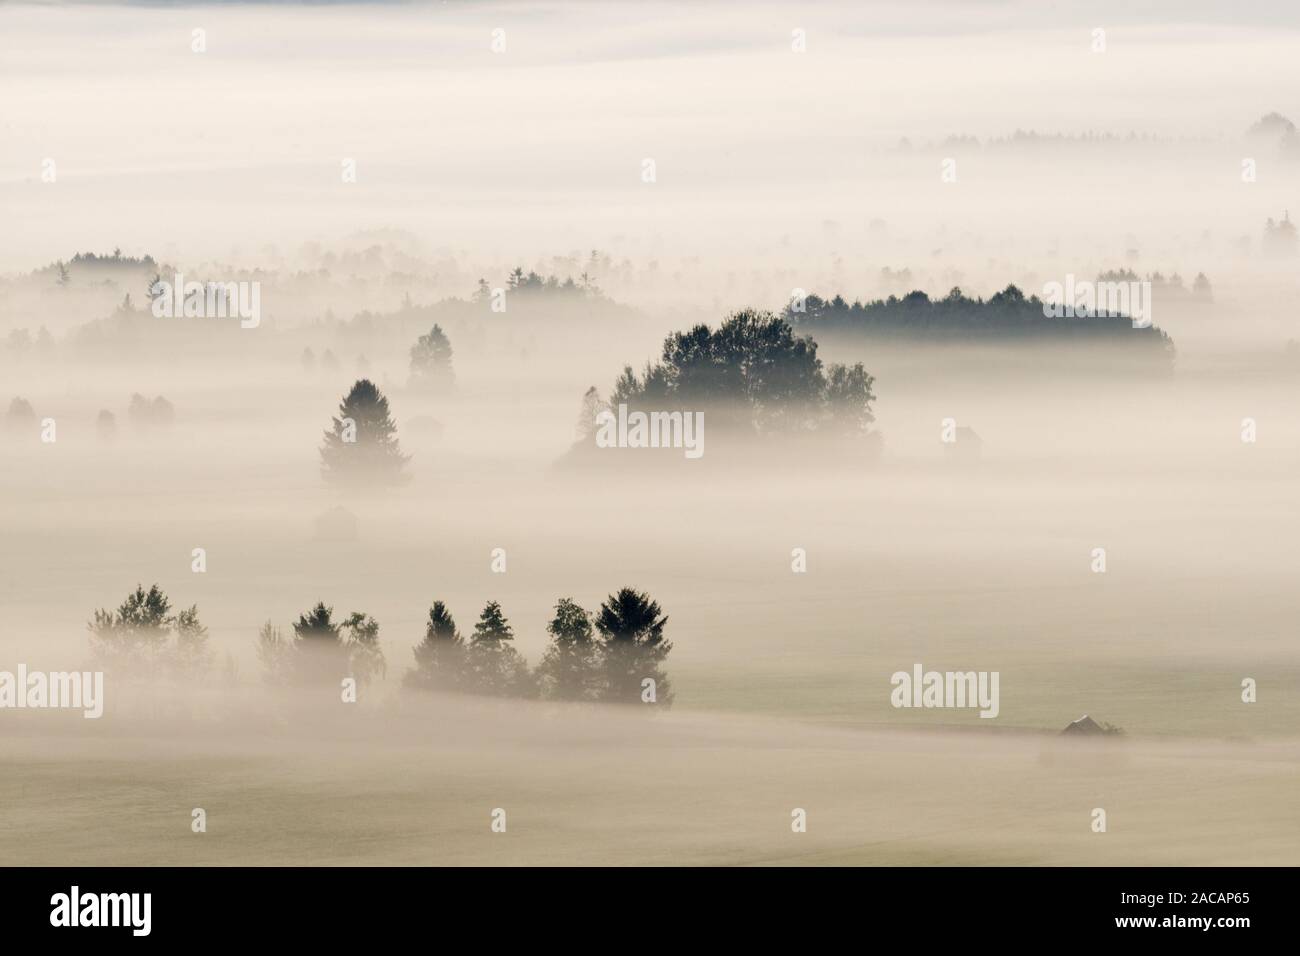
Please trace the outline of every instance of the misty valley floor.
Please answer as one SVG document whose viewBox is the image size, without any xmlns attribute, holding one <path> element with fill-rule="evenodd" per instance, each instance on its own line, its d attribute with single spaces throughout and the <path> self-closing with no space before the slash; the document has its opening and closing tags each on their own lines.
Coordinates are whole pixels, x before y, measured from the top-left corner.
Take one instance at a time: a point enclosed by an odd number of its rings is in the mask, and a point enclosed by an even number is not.
<svg viewBox="0 0 1300 956">
<path fill-rule="evenodd" d="M 1232 744 L 1197 741 L 1069 743 L 1045 736 L 845 731 L 782 720 L 674 714 L 648 718 L 538 704 L 477 704 L 470 707 L 422 704 L 356 721 L 318 721 L 314 731 L 240 728 L 98 740 L 92 735 L 10 737 L 0 744 L 0 858 L 13 865 L 458 864 L 1081 864 L 1287 864 L 1295 860 L 1294 825 L 1300 790 L 1296 743 Z M 1107 833 L 1093 833 L 1091 813 L 1099 806 L 1108 812 Z M 207 812 L 207 833 L 191 833 L 191 810 Z M 791 811 L 807 810 L 807 833 L 791 832 Z M 506 810 L 506 833 L 491 832 L 491 813 Z"/>
</svg>

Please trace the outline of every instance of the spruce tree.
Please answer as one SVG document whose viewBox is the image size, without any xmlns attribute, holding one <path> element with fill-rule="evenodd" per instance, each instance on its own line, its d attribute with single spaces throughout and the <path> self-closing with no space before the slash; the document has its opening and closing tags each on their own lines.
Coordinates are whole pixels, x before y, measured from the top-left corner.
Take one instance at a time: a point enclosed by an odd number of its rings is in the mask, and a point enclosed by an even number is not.
<svg viewBox="0 0 1300 956">
<path fill-rule="evenodd" d="M 401 452 L 396 433 L 396 425 L 390 414 L 388 400 L 368 378 L 356 382 L 340 404 L 338 417 L 333 417 L 331 430 L 324 433 L 324 443 L 320 450 L 322 474 L 326 481 L 337 486 L 393 485 L 403 480 L 403 470 L 409 458 Z"/>
<path fill-rule="evenodd" d="M 338 624 L 333 621 L 333 608 L 319 602 L 314 607 L 300 616 L 293 626 L 294 634 L 293 676 L 298 683 L 310 684 L 337 681 L 348 674 L 348 653 Z"/>
<path fill-rule="evenodd" d="M 467 652 L 469 685 L 474 692 L 495 696 L 531 696 L 535 686 L 526 661 L 513 646 L 513 631 L 504 615 L 498 602 L 492 601 L 486 605 L 474 627 Z"/>
<path fill-rule="evenodd" d="M 663 634 L 668 618 L 662 614 L 660 606 L 645 593 L 629 588 L 623 588 L 603 602 L 594 624 L 602 639 L 602 667 L 604 674 L 600 695 L 602 700 L 617 703 L 641 703 L 644 690 L 643 682 L 648 678 L 654 681 L 655 701 L 660 706 L 669 706 L 673 698 L 671 685 L 662 665 L 673 645 Z"/>
<path fill-rule="evenodd" d="M 430 609 L 424 639 L 413 649 L 417 667 L 407 675 L 407 683 L 412 686 L 430 689 L 455 690 L 463 688 L 467 684 L 465 643 L 457 628 L 454 618 L 443 602 L 435 601 Z"/>
</svg>

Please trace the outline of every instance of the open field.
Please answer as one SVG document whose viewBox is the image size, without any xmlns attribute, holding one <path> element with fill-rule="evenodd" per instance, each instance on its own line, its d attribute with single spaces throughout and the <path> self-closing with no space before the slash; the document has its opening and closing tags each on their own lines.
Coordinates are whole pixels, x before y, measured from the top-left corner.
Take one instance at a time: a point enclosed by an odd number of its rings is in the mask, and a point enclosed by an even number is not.
<svg viewBox="0 0 1300 956">
<path fill-rule="evenodd" d="M 1232 10 L 1113 2 L 858 4 L 432 4 L 0 4 L 0 337 L 0 862 L 11 864 L 1300 864 L 1300 586 L 1300 238 L 1289 211 L 1300 210 L 1300 13 L 1281 3 Z M 103 716 L 6 702 L 19 669 L 105 672 Z M 915 671 L 998 678 L 994 706 L 899 706 L 894 677 Z M 700 452 L 600 440 L 597 424 L 615 410 L 702 423 Z M 535 669 L 548 652 L 586 655 L 577 684 L 500 663 L 517 650 Z M 1086 714 L 1111 733 L 1071 742 L 1060 731 Z M 1050 288 L 1088 290 L 1085 299 L 1047 303 Z M 635 700 L 651 669 L 664 699 Z M 333 669 L 307 673 L 308 646 Z M 155 583 L 172 604 L 143 603 Z"/>
<path fill-rule="evenodd" d="M 466 709 L 410 706 L 328 735 L 248 731 L 124 738 L 108 744 L 92 737 L 10 738 L 4 742 L 0 797 L 6 809 L 0 851 L 10 864 L 832 864 L 915 865 L 1292 864 L 1300 775 L 1295 742 L 1245 745 L 1187 740 L 1065 745 L 1058 739 L 1025 736 L 838 731 L 779 720 L 674 714 L 647 722 L 596 714 L 573 715 L 535 704 Z M 1089 831 L 1092 808 L 1108 810 L 1108 833 Z M 207 810 L 208 831 L 190 833 L 191 808 Z M 808 833 L 790 833 L 792 809 L 807 810 Z M 490 813 L 506 809 L 507 832 L 490 832 Z"/>
</svg>

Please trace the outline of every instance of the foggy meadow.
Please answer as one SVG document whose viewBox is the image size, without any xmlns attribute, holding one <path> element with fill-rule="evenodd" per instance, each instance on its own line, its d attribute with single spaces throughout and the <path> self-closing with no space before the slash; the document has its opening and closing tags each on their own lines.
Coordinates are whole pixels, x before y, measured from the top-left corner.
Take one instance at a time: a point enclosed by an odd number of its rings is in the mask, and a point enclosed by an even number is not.
<svg viewBox="0 0 1300 956">
<path fill-rule="evenodd" d="M 1300 846 L 1300 655 L 1296 652 L 1300 353 L 1296 315 L 1300 155 L 1293 12 L 1278 4 L 1221 24 L 1211 11 L 1130 14 L 1124 5 L 986 5 L 978 23 L 964 4 L 727 6 L 361 4 L 303 10 L 288 6 L 4 6 L 0 22 L 7 101 L 0 131 L 0 672 L 103 673 L 103 717 L 70 707 L 0 706 L 0 853 L 8 863 L 223 864 L 1295 864 Z M 894 676 L 919 672 L 999 674 L 998 712 L 891 700 Z M 1131 282 L 1133 300 L 1053 318 L 1048 288 Z M 629 424 L 639 411 L 665 447 L 639 447 Z M 1061 736 L 1083 714 L 1109 733 Z"/>
</svg>

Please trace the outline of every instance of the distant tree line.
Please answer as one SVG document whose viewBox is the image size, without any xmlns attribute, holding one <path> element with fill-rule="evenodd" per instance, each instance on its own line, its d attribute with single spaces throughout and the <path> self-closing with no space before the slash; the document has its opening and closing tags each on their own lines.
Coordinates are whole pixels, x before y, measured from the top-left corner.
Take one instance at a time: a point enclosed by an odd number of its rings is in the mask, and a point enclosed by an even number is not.
<svg viewBox="0 0 1300 956">
<path fill-rule="evenodd" d="M 925 292 L 917 290 L 900 297 L 850 303 L 840 296 L 827 300 L 813 294 L 786 306 L 784 317 L 801 331 L 872 338 L 882 340 L 1003 343 L 1018 340 L 1107 342 L 1123 340 L 1124 344 L 1146 349 L 1163 360 L 1172 360 L 1173 343 L 1167 334 L 1154 325 L 1134 329 L 1130 317 L 1116 314 L 1100 314 L 1083 318 L 1045 316 L 1043 302 L 1036 296 L 1026 296 L 1018 287 L 1011 285 L 987 299 L 968 297 L 955 287 L 943 299 L 931 299 Z"/>
<path fill-rule="evenodd" d="M 438 600 L 430 608 L 423 638 L 414 649 L 414 665 L 403 677 L 403 686 L 420 691 L 587 702 L 671 704 L 674 694 L 663 665 L 673 645 L 664 633 L 668 618 L 648 594 L 626 587 L 607 597 L 594 616 L 570 598 L 560 598 L 546 627 L 550 641 L 536 669 L 513 647 L 514 631 L 497 601 L 487 602 L 468 636 L 462 635 L 448 607 Z M 380 627 L 373 617 L 358 611 L 337 620 L 333 608 L 320 601 L 298 617 L 288 632 L 268 620 L 257 635 L 257 654 L 268 683 L 302 686 L 333 684 L 348 676 L 363 685 L 388 673 L 379 639 Z M 147 590 L 138 585 L 115 610 L 97 609 L 88 625 L 95 661 L 105 666 L 186 677 L 201 677 L 213 665 L 207 628 L 199 622 L 197 605 L 174 612 L 171 601 L 156 583 Z"/>
<path fill-rule="evenodd" d="M 128 414 L 133 424 L 140 426 L 167 425 L 174 420 L 175 410 L 171 402 L 161 395 L 149 399 L 138 393 L 133 393 L 128 408 Z M 36 424 L 36 412 L 30 402 L 18 395 L 11 400 L 4 419 L 7 430 L 17 432 L 31 429 Z M 101 409 L 96 416 L 96 429 L 101 436 L 109 437 L 116 432 L 116 417 L 108 409 Z"/>
<path fill-rule="evenodd" d="M 594 617 L 570 598 L 560 598 L 546 627 L 551 640 L 538 666 L 533 670 L 511 644 L 514 632 L 496 601 L 487 603 L 468 637 L 461 634 L 449 609 L 439 600 L 431 607 L 423 641 L 415 649 L 416 667 L 405 676 L 406 685 L 423 689 L 455 691 L 493 696 L 540 697 L 545 699 L 620 703 L 653 702 L 667 706 L 674 696 L 663 664 L 673 645 L 664 634 L 667 619 L 659 605 L 644 593 L 627 587 L 606 598 Z"/>
<path fill-rule="evenodd" d="M 561 279 L 553 274 L 543 276 L 535 271 L 524 272 L 523 267 L 517 267 L 507 275 L 505 288 L 508 292 L 529 295 L 542 295 L 575 298 L 603 298 L 603 294 L 597 285 L 592 274 L 586 271 L 580 274 L 576 282 L 572 276 Z M 480 278 L 473 297 L 475 302 L 487 302 L 491 300 L 492 288 L 486 279 Z"/>
<path fill-rule="evenodd" d="M 1167 277 L 1157 270 L 1142 277 L 1132 269 L 1122 268 L 1103 271 L 1097 278 L 1097 282 L 1136 282 L 1145 281 L 1150 283 L 1153 298 L 1161 302 L 1175 303 L 1191 301 L 1210 302 L 1213 298 L 1212 286 L 1207 276 L 1202 272 L 1198 272 L 1190 288 L 1186 286 L 1183 279 L 1177 272 Z"/>
</svg>

